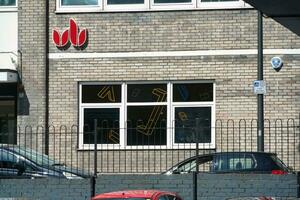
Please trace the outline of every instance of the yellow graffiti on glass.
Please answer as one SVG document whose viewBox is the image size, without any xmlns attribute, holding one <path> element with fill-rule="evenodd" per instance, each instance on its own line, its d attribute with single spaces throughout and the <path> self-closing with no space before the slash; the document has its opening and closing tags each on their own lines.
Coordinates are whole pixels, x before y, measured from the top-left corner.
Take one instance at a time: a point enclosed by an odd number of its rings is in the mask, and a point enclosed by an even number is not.
<svg viewBox="0 0 300 200">
<path fill-rule="evenodd" d="M 184 112 L 179 112 L 178 115 L 181 121 L 185 121 L 188 120 L 188 117 L 186 113 Z"/>
<path fill-rule="evenodd" d="M 113 142 L 116 144 L 120 143 L 119 142 L 119 133 L 116 132 L 112 130 L 110 130 L 108 134 L 108 138 Z"/>
<path fill-rule="evenodd" d="M 141 125 L 137 126 L 137 131 L 143 134 L 148 136 L 153 134 L 154 129 L 164 108 L 164 106 L 155 106 L 152 111 L 146 125 Z M 154 90 L 153 88 L 152 94 L 158 96 L 157 101 L 158 102 L 164 102 L 166 98 L 167 94 L 168 93 L 164 90 L 160 88 L 155 88 Z"/>
<path fill-rule="evenodd" d="M 107 97 L 110 102 L 114 102 L 116 101 L 115 96 L 114 90 L 113 86 L 104 86 L 97 95 L 99 98 L 103 99 Z"/>
</svg>

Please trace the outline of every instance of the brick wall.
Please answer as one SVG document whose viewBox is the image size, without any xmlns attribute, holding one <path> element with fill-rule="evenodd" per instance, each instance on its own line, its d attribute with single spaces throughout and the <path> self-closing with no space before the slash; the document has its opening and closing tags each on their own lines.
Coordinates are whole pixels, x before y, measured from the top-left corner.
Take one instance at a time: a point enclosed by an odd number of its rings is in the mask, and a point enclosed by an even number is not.
<svg viewBox="0 0 300 200">
<path fill-rule="evenodd" d="M 227 174 L 221 175 L 203 174 L 199 174 L 198 181 L 198 199 L 221 200 L 236 197 L 266 196 L 279 197 L 297 197 L 297 179 L 296 175 L 275 176 L 273 175 L 237 175 Z M 0 179 L 0 197 L 20 197 L 32 199 L 40 199 L 51 200 L 56 199 L 73 200 L 77 200 L 89 199 L 90 191 L 90 179 L 80 180 L 39 179 L 35 180 L 8 180 Z M 191 173 L 185 175 L 174 175 L 170 176 L 162 175 L 107 175 L 99 176 L 96 181 L 96 193 L 100 193 L 120 190 L 137 189 L 155 189 L 173 191 L 178 193 L 186 200 L 193 200 L 193 178 Z"/>
<path fill-rule="evenodd" d="M 27 198 L 31 200 L 38 200 L 43 199 L 52 200 L 56 199 L 65 200 L 78 200 L 89 199 L 90 195 L 90 179 L 78 180 L 42 179 L 33 180 L 11 179 L 0 179 L 0 197 L 20 197 Z"/>
<path fill-rule="evenodd" d="M 44 125 L 45 113 L 45 64 L 45 1 L 35 0 L 30 1 L 22 0 L 18 0 L 18 29 L 19 33 L 18 44 L 18 48 L 22 53 L 22 83 L 24 84 L 25 94 L 23 98 L 19 98 L 18 115 L 18 125 L 24 127 L 29 124 L 40 125 Z"/>
<path fill-rule="evenodd" d="M 50 122 L 55 125 L 64 123 L 68 125 L 77 124 L 78 111 L 77 104 L 77 81 L 114 81 L 187 80 L 216 80 L 216 119 L 249 119 L 256 118 L 256 97 L 252 91 L 252 82 L 257 78 L 257 57 L 252 55 L 245 56 L 200 56 L 190 57 L 116 58 L 66 59 L 50 59 Z M 71 17 L 77 20 L 79 26 L 89 30 L 89 44 L 87 48 L 80 52 L 71 47 L 65 52 L 74 52 L 81 53 L 96 52 L 101 53 L 105 52 L 168 51 L 229 49 L 255 49 L 257 45 L 257 14 L 255 10 L 244 10 L 180 11 L 164 12 L 104 13 L 82 14 L 65 14 L 57 15 L 51 12 L 50 29 L 56 27 L 62 30 L 68 27 L 68 21 Z M 268 89 L 265 98 L 265 117 L 274 119 L 279 118 L 296 118 L 300 113 L 298 97 L 300 84 L 299 79 L 300 69 L 296 63 L 300 60 L 300 55 L 281 55 L 286 64 L 281 72 L 277 73 L 271 68 L 269 63 L 272 55 L 266 55 L 264 60 L 265 66 L 265 78 Z M 300 38 L 283 27 L 270 19 L 264 19 L 265 35 L 264 48 L 269 49 L 276 48 L 300 48 Z M 50 53 L 62 53 L 51 42 L 50 47 Z M 51 11 L 56 9 L 52 3 Z"/>
<path fill-rule="evenodd" d="M 50 125 L 56 126 L 65 125 L 70 126 L 78 123 L 78 81 L 101 81 L 105 82 L 118 81 L 153 81 L 214 80 L 216 84 L 216 119 L 231 119 L 235 120 L 256 118 L 256 97 L 252 91 L 252 82 L 256 80 L 257 60 L 255 55 L 245 55 L 241 56 L 205 56 L 183 57 L 105 58 L 73 59 L 50 59 L 50 84 L 49 97 Z M 81 28 L 89 28 L 89 45 L 85 50 L 79 51 L 71 47 L 65 52 L 88 53 L 156 51 L 210 50 L 257 49 L 257 12 L 251 9 L 235 10 L 207 10 L 185 11 L 145 12 L 134 12 L 63 14 L 55 14 L 55 1 L 50 1 L 50 28 L 49 33 L 50 53 L 63 53 L 52 44 L 51 32 L 54 27 L 63 30 L 68 27 L 69 18 L 75 18 Z M 29 105 L 28 114 L 19 116 L 18 124 L 23 127 L 28 124 L 35 126 L 44 123 L 45 101 L 45 90 L 44 86 L 45 70 L 44 55 L 45 29 L 45 18 L 44 1 L 30 1 L 20 0 L 19 29 L 19 46 L 23 53 L 23 80 Z M 265 69 L 265 79 L 267 83 L 267 93 L 265 97 L 265 118 L 275 119 L 280 118 L 285 119 L 299 117 L 300 109 L 299 103 L 300 73 L 299 63 L 300 55 L 275 55 L 281 56 L 285 62 L 284 68 L 278 73 L 271 69 L 269 62 L 273 55 L 266 55 L 264 59 Z M 300 42 L 299 37 L 277 23 L 270 19 L 264 19 L 264 49 L 278 48 L 295 49 L 300 48 Z M 71 143 L 72 150 L 67 153 L 76 155 L 77 136 L 72 138 L 66 135 L 65 139 Z M 51 153 L 57 154 L 59 150 L 53 139 L 50 148 Z M 300 157 L 298 149 L 294 147 L 288 151 L 296 153 L 296 158 Z M 298 132 L 292 130 L 287 134 L 295 134 L 295 141 L 299 141 Z M 296 167 L 300 167 L 298 158 Z M 34 145 L 43 146 L 39 143 Z"/>
</svg>

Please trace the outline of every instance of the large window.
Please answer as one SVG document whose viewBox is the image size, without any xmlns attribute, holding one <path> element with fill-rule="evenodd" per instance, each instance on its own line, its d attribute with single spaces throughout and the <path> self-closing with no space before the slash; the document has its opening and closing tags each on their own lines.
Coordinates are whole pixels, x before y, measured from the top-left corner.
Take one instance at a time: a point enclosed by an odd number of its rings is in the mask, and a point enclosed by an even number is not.
<svg viewBox="0 0 300 200">
<path fill-rule="evenodd" d="M 102 7 L 102 0 L 57 0 L 57 9 L 58 11 L 69 12 L 77 11 L 80 12 L 90 12 L 101 11 Z"/>
<path fill-rule="evenodd" d="M 1 7 L 4 6 L 2 7 L 7 6 L 16 6 L 16 0 L 0 0 L 0 7 Z"/>
<path fill-rule="evenodd" d="M 168 148 L 178 147 L 189 144 L 192 148 L 196 142 L 203 144 L 203 147 L 214 147 L 214 131 L 213 129 L 215 100 L 214 99 L 214 84 L 210 82 L 172 83 L 116 83 L 112 84 L 84 83 L 80 84 L 80 102 L 79 106 L 80 114 L 80 147 L 83 149 L 88 148 L 92 148 L 96 142 L 100 148 L 137 148 L 146 146 L 149 148 L 163 147 Z M 196 118 L 200 126 L 200 130 L 196 132 Z"/>
<path fill-rule="evenodd" d="M 16 12 L 17 10 L 17 0 L 0 0 L 0 11 L 12 11 Z M 1 21 L 0 23 L 2 23 Z"/>
<path fill-rule="evenodd" d="M 60 12 L 92 12 L 118 11 L 136 11 L 159 10 L 169 10 L 176 9 L 180 10 L 185 9 L 203 9 L 234 8 L 238 8 L 247 7 L 245 3 L 241 0 L 57 0 L 57 11 Z"/>
</svg>

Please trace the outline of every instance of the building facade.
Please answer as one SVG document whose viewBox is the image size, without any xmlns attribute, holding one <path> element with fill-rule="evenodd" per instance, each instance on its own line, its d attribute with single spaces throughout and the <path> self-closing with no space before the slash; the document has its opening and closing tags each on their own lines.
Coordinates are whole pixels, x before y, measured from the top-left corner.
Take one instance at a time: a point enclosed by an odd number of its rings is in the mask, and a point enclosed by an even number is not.
<svg viewBox="0 0 300 200">
<path fill-rule="evenodd" d="M 256 150 L 255 130 L 248 127 L 257 126 L 251 119 L 256 119 L 257 109 L 257 98 L 253 91 L 253 81 L 257 79 L 257 12 L 242 1 L 174 0 L 91 0 L 87 1 L 71 0 L 50 0 L 48 9 L 45 1 L 31 1 L 19 0 L 16 4 L 18 8 L 18 49 L 22 54 L 22 89 L 18 94 L 18 107 L 17 122 L 20 132 L 30 132 L 31 137 L 45 131 L 45 123 L 50 126 L 48 139 L 36 137 L 35 142 L 49 145 L 50 154 L 57 155 L 59 151 L 55 146 L 59 140 L 75 154 L 82 156 L 94 148 L 95 137 L 92 133 L 97 131 L 97 143 L 108 163 L 113 162 L 108 158 L 114 153 L 120 156 L 122 151 L 130 150 L 138 155 L 143 150 L 163 149 L 167 152 L 174 150 L 180 154 L 180 149 L 195 150 L 195 142 L 199 141 L 200 149 L 217 151 L 234 150 L 240 145 L 244 145 L 243 150 Z M 288 119 L 296 119 L 300 112 L 299 90 L 300 86 L 300 42 L 299 37 L 271 19 L 264 18 L 264 76 L 267 86 L 265 97 L 265 118 L 271 120 L 282 119 L 287 123 Z M 267 148 L 272 152 L 272 144 L 280 142 L 283 159 L 291 152 L 295 152 L 294 167 L 300 167 L 299 151 L 297 144 L 287 148 L 283 147 L 290 142 L 289 137 L 293 138 L 294 145 L 299 143 L 299 130 L 294 125 L 292 131 L 281 132 L 281 138 L 279 142 L 271 136 L 280 132 L 274 126 L 270 126 L 265 139 L 269 142 Z M 220 132 L 217 125 L 218 120 L 227 125 L 229 119 L 240 125 L 245 120 L 247 124 L 236 142 L 235 128 Z M 271 68 L 270 61 L 273 56 L 280 56 L 284 61 L 284 68 L 279 73 Z M 193 129 L 196 125 L 195 119 L 199 119 L 198 124 L 201 128 L 201 135 L 197 138 Z M 140 156 L 130 163 L 145 159 Z M 59 132 L 61 137 L 55 141 L 59 137 L 52 132 Z M 48 24 L 46 8 L 49 13 Z M 27 131 L 28 126 L 34 130 Z M 61 125 L 65 126 L 62 132 Z"/>
<path fill-rule="evenodd" d="M 0 22 L 2 29 L 0 36 L 0 99 L 0 132 L 3 133 L 0 137 L 0 143 L 12 142 L 16 142 L 16 134 L 7 134 L 10 133 L 16 133 L 16 129 L 17 105 L 17 84 L 19 81 L 17 69 L 18 67 L 18 17 L 17 6 L 18 6 L 16 1 L 0 1 Z"/>
</svg>

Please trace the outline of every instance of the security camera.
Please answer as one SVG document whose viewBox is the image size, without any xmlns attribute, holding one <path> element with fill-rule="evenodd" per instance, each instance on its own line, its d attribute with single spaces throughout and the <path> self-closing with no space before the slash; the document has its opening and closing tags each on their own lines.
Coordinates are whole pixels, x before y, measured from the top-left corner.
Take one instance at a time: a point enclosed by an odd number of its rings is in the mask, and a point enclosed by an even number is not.
<svg viewBox="0 0 300 200">
<path fill-rule="evenodd" d="M 273 57 L 271 60 L 271 65 L 274 70 L 278 72 L 280 71 L 283 66 L 283 60 L 279 57 Z"/>
</svg>

